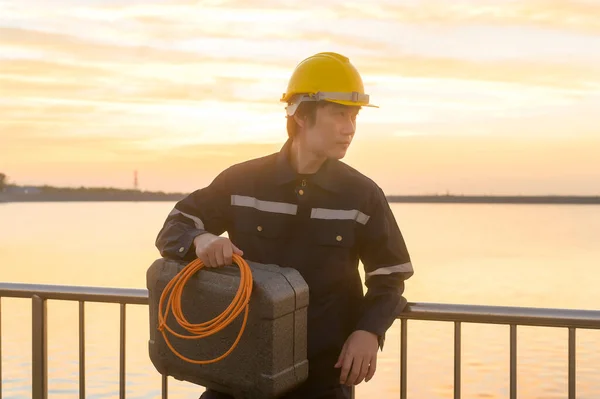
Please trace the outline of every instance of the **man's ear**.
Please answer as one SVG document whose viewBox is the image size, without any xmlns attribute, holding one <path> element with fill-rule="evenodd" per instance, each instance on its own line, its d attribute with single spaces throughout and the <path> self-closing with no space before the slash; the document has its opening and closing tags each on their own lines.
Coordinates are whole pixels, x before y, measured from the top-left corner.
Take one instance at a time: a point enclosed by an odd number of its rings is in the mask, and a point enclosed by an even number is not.
<svg viewBox="0 0 600 399">
<path fill-rule="evenodd" d="M 295 121 L 298 125 L 299 127 L 304 128 L 305 124 L 306 117 L 304 116 L 299 116 L 298 114 L 294 114 L 293 117 Z"/>
</svg>

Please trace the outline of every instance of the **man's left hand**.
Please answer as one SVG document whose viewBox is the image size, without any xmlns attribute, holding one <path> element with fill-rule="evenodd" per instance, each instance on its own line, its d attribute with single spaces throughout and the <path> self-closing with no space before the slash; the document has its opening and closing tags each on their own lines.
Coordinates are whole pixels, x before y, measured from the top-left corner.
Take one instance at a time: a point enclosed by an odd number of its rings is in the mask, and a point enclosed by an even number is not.
<svg viewBox="0 0 600 399">
<path fill-rule="evenodd" d="M 334 367 L 339 369 L 341 366 L 340 384 L 353 385 L 359 385 L 364 379 L 366 383 L 372 378 L 376 369 L 377 353 L 379 345 L 377 335 L 367 331 L 361 330 L 357 330 L 350 335 L 346 341 L 337 362 Z"/>
</svg>

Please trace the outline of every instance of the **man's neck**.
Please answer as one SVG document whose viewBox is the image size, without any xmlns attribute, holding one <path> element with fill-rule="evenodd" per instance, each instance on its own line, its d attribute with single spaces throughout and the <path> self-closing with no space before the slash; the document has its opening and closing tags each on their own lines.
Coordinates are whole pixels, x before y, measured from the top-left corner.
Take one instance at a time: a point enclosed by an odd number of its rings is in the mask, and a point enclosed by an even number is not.
<svg viewBox="0 0 600 399">
<path fill-rule="evenodd" d="M 300 140 L 295 139 L 292 143 L 289 153 L 291 164 L 295 171 L 300 174 L 311 174 L 316 173 L 325 161 L 326 157 L 321 157 L 310 151 L 308 151 Z"/>
</svg>

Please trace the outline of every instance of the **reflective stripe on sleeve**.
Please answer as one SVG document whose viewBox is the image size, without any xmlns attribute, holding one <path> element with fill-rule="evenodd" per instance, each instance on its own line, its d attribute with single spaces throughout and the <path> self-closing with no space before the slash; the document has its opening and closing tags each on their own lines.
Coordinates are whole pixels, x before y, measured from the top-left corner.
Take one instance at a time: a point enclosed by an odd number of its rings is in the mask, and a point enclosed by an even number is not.
<svg viewBox="0 0 600 399">
<path fill-rule="evenodd" d="M 402 264 L 392 266 L 384 267 L 379 268 L 373 271 L 366 274 L 366 278 L 376 275 L 386 275 L 396 273 L 414 273 L 413 267 L 411 262 L 407 262 Z"/>
<path fill-rule="evenodd" d="M 175 208 L 170 212 L 169 216 L 174 216 L 180 214 L 185 217 L 190 219 L 195 222 L 194 223 L 197 229 L 205 230 L 204 229 L 204 224 L 201 219 L 195 216 L 182 212 Z"/>
</svg>

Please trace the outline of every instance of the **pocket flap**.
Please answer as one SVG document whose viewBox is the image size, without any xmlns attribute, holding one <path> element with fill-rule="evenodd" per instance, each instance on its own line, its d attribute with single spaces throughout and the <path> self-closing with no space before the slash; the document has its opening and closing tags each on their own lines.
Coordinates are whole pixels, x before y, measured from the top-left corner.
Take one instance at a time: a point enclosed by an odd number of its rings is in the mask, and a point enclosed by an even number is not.
<svg viewBox="0 0 600 399">
<path fill-rule="evenodd" d="M 346 223 L 339 223 L 328 221 L 327 225 L 323 225 L 315 230 L 315 237 L 319 245 L 335 246 L 340 247 L 353 247 L 355 240 L 355 234 L 354 229 Z"/>
<path fill-rule="evenodd" d="M 264 237 L 272 238 L 283 237 L 287 235 L 289 231 L 287 217 L 279 215 L 272 215 L 265 213 L 263 214 L 255 214 L 250 217 L 236 219 L 235 228 L 240 232 L 248 233 Z"/>
</svg>

